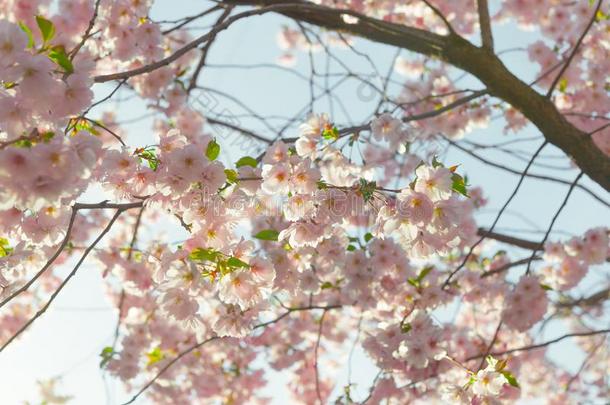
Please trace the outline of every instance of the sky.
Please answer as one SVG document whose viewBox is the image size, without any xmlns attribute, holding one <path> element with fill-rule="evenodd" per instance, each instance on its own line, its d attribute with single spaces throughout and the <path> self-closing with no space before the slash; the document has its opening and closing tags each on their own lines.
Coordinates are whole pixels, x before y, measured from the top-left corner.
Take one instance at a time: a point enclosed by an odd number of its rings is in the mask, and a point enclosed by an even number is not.
<svg viewBox="0 0 610 405">
<path fill-rule="evenodd" d="M 88 259 L 48 311 L 17 341 L 0 354 L 0 403 L 10 405 L 37 401 L 36 380 L 62 376 L 58 392 L 75 396 L 73 404 L 101 405 L 121 403 L 131 397 L 121 384 L 99 370 L 99 352 L 112 341 L 117 313 L 105 297 L 101 281 L 101 273 L 94 260 Z M 224 91 L 263 115 L 292 115 L 308 103 L 309 97 L 309 84 L 292 73 L 271 67 L 244 70 L 231 68 L 226 64 L 273 64 L 282 53 L 275 42 L 280 25 L 292 23 L 282 17 L 267 15 L 241 21 L 222 32 L 212 48 L 209 61 L 211 66 L 202 72 L 202 85 Z M 541 240 L 540 229 L 546 229 L 567 191 L 567 186 L 527 179 L 496 229 L 534 240 Z M 445 157 L 445 162 L 460 163 L 473 185 L 482 186 L 489 201 L 488 207 L 476 216 L 481 225 L 489 224 L 518 181 L 518 177 L 483 165 L 452 147 Z M 555 229 L 568 235 L 579 235 L 592 226 L 609 225 L 608 211 L 587 194 L 577 190 L 558 219 Z M 502 134 L 503 121 L 498 119 L 485 129 L 476 131 L 467 138 L 473 142 L 492 143 L 515 139 L 533 139 L 519 144 L 521 149 L 530 153 L 543 141 L 536 129 L 530 126 L 517 134 Z M 352 81 L 335 92 L 346 105 L 350 116 L 356 118 L 368 116 L 377 101 L 366 98 L 366 89 Z M 240 116 L 241 110 L 236 103 L 217 95 L 203 103 L 212 113 L 230 117 L 245 126 L 250 126 L 268 137 L 275 136 L 268 129 Z M 525 46 L 538 38 L 536 32 L 523 32 L 510 25 L 494 26 L 496 46 L 499 50 Z M 198 12 L 195 2 L 184 0 L 160 0 L 155 3 L 152 19 L 172 19 Z M 357 351 L 353 362 L 354 378 L 358 383 L 356 398 L 362 397 L 377 372 L 362 352 Z M 363 40 L 356 40 L 355 44 L 359 50 L 368 54 L 381 72 L 387 72 L 395 53 L 392 48 L 375 45 Z M 575 371 L 579 366 L 583 355 L 568 339 L 548 349 L 563 367 Z M 538 69 L 529 63 L 524 51 L 504 54 L 503 60 L 518 76 L 526 80 L 534 77 Z M 223 147 L 222 158 L 233 162 L 245 154 L 235 135 L 213 129 Z M 131 146 L 150 139 L 151 132 L 150 119 L 126 125 Z M 336 54 L 354 71 L 371 72 L 369 61 L 348 50 L 336 50 Z M 521 170 L 526 163 L 498 151 L 484 150 L 481 154 L 489 159 Z M 119 119 L 128 120 L 150 113 L 139 102 L 121 103 Z M 602 267 L 594 267 L 583 284 L 575 289 L 576 293 L 596 291 L 594 285 L 600 280 Z M 571 181 L 578 174 L 574 169 L 552 170 L 536 167 L 531 172 L 548 173 Z M 550 145 L 543 153 L 545 163 L 567 166 L 566 159 L 555 159 L 562 153 Z M 270 395 L 281 398 L 285 378 L 275 374 L 268 390 Z M 308 55 L 300 52 L 295 71 L 305 75 L 309 73 Z M 551 324 L 541 339 L 562 335 L 563 325 L 559 322 Z M 332 118 L 337 122 L 348 122 L 347 115 L 337 108 Z M 96 86 L 96 98 L 101 98 L 109 91 L 110 86 Z M 604 191 L 586 178 L 582 183 L 604 196 Z M 100 195 L 93 191 L 82 198 L 88 201 L 100 201 Z M 314 56 L 322 68 L 326 62 L 323 53 Z M 465 81 L 463 86 L 480 88 L 476 81 Z M 347 366 L 340 371 L 340 379 L 346 380 Z M 65 275 L 71 268 L 63 267 L 58 273 Z M 296 131 L 288 131 L 287 136 L 296 136 Z M 136 403 L 147 404 L 145 397 Z M 395 74 L 394 80 L 404 79 Z"/>
</svg>

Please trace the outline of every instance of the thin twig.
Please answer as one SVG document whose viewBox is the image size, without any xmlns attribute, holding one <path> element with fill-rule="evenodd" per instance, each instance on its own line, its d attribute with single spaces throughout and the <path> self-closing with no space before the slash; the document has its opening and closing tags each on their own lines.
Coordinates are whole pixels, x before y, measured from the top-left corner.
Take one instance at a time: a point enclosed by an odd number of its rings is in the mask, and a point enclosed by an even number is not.
<svg viewBox="0 0 610 405">
<path fill-rule="evenodd" d="M 94 241 L 85 251 L 73 269 L 51 296 L 44 306 L 31 318 L 14 334 L 0 347 L 0 353 L 12 342 L 19 336 L 44 313 L 70 280 L 76 273 L 88 255 L 99 242 L 108 232 L 112 226 L 125 209 L 118 209 L 110 221 L 104 229 Z"/>
<path fill-rule="evenodd" d="M 326 316 L 327 310 L 324 310 L 321 316 L 319 326 L 318 334 L 315 346 L 314 353 L 314 359 L 315 381 L 315 385 L 316 389 L 317 397 L 319 401 L 320 405 L 323 405 L 322 395 L 321 395 L 319 375 L 318 358 L 318 354 L 322 335 L 323 329 L 323 324 L 325 316 Z"/>
<path fill-rule="evenodd" d="M 584 337 L 610 333 L 610 329 L 605 329 L 601 330 L 596 330 L 584 332 L 579 332 L 567 334 L 563 335 L 559 337 L 542 343 L 531 345 L 510 349 L 503 351 L 489 353 L 493 356 L 500 356 L 517 352 L 526 351 L 545 347 L 571 337 Z M 467 358 L 466 361 L 477 359 L 486 356 L 483 354 L 478 354 L 478 355 Z"/>
<path fill-rule="evenodd" d="M 539 245 L 543 247 L 549 236 L 556 221 L 563 209 L 566 205 L 576 185 L 581 178 L 585 173 L 581 171 L 575 179 L 569 189 L 562 203 L 553 217 L 549 226 L 545 234 L 543 239 Z M 538 251 L 538 249 L 533 251 L 527 266 L 526 274 L 529 274 L 530 272 L 531 263 L 533 259 Z"/>
<path fill-rule="evenodd" d="M 585 29 L 577 41 L 571 53 L 565 62 L 557 75 L 554 79 L 546 94 L 546 98 L 550 98 L 556 86 L 561 79 L 566 70 L 567 70 L 578 51 L 584 39 L 593 25 L 596 20 L 599 9 L 600 10 L 603 0 L 599 0 L 590 20 Z"/>
<path fill-rule="evenodd" d="M 81 40 L 69 54 L 70 61 L 72 61 L 76 55 L 84 45 L 88 39 L 92 36 L 91 32 L 95 24 L 98 14 L 100 4 L 102 0 L 96 0 L 93 14 L 90 20 L 87 28 Z"/>
<path fill-rule="evenodd" d="M 468 261 L 476 247 L 486 238 L 488 234 L 492 232 L 499 221 L 502 215 L 510 203 L 515 197 L 523 182 L 529 169 L 538 155 L 547 144 L 546 139 L 535 152 L 523 171 L 517 184 L 508 199 L 498 213 L 488 232 L 479 238 L 471 247 L 459 266 L 449 274 L 443 285 L 443 289 L 447 288 L 453 276 L 463 268 Z"/>
<path fill-rule="evenodd" d="M 195 344 L 190 347 L 182 352 L 165 365 L 164 367 L 160 369 L 158 373 L 147 383 L 128 401 L 121 405 L 127 405 L 135 402 L 137 398 L 153 384 L 155 383 L 158 378 L 178 361 L 185 356 L 195 350 L 201 347 L 206 344 L 218 339 L 223 339 L 218 336 L 213 336 L 201 342 Z"/>
</svg>

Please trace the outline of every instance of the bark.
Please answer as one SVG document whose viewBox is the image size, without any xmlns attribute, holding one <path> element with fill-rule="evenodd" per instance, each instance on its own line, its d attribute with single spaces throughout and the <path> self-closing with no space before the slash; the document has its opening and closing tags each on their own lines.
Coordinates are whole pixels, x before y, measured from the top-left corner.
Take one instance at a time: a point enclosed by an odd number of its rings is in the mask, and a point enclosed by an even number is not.
<svg viewBox="0 0 610 405">
<path fill-rule="evenodd" d="M 510 72 L 497 56 L 487 49 L 475 46 L 457 34 L 440 35 L 427 31 L 375 19 L 347 10 L 341 10 L 297 0 L 226 0 L 224 4 L 260 6 L 277 5 L 293 5 L 276 12 L 290 18 L 328 29 L 358 36 L 377 42 L 402 48 L 431 57 L 438 57 L 446 62 L 471 74 L 485 85 L 490 95 L 498 98 L 513 106 L 535 125 L 549 142 L 560 149 L 575 162 L 586 175 L 605 189 L 610 191 L 610 160 L 592 141 L 590 135 L 569 123 L 557 109 L 551 100 L 538 92 Z M 349 24 L 344 21 L 342 15 L 349 15 L 359 18 L 355 24 Z"/>
</svg>

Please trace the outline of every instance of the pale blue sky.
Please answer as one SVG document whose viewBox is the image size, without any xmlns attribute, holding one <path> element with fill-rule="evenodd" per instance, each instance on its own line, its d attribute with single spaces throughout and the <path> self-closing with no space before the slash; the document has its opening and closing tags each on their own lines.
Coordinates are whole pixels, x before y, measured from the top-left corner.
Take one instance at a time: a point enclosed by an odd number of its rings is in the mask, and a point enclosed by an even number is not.
<svg viewBox="0 0 610 405">
<path fill-rule="evenodd" d="M 36 399 L 35 380 L 63 374 L 60 392 L 75 395 L 75 404 L 99 405 L 121 403 L 129 397 L 120 384 L 110 379 L 105 387 L 98 364 L 100 350 L 111 342 L 117 314 L 104 296 L 99 269 L 94 264 L 94 260 L 88 260 L 53 305 L 22 338 L 0 354 L 0 381 L 1 403 L 10 405 Z M 309 84 L 295 76 L 277 69 L 253 69 L 248 71 L 224 68 L 211 68 L 203 70 L 202 84 L 227 92 L 263 115 L 292 115 L 309 101 Z M 292 23 L 281 17 L 267 15 L 240 22 L 221 33 L 211 52 L 209 62 L 213 64 L 242 64 L 273 63 L 281 53 L 275 39 L 280 25 Z M 527 179 L 497 228 L 546 228 L 567 191 L 567 186 Z M 489 224 L 493 219 L 496 209 L 503 204 L 518 180 L 516 176 L 484 166 L 452 148 L 446 157 L 446 162 L 461 163 L 472 184 L 482 186 L 490 200 L 488 209 L 477 215 L 481 225 Z M 554 227 L 578 235 L 590 227 L 609 224 L 608 211 L 584 192 L 576 191 Z M 536 129 L 530 127 L 518 134 L 502 135 L 503 120 L 498 120 L 485 130 L 479 130 L 468 138 L 474 142 L 489 143 L 518 138 L 539 137 L 534 141 L 521 144 L 521 149 L 531 151 L 542 141 Z M 154 8 L 153 19 L 171 19 L 194 13 L 201 9 L 195 2 L 184 0 L 159 0 Z M 497 50 L 523 46 L 537 39 L 536 33 L 518 31 L 512 25 L 495 27 Z M 349 108 L 350 115 L 356 118 L 369 115 L 377 100 L 365 102 L 356 97 L 357 87 L 353 82 L 335 92 Z M 359 50 L 368 53 L 382 73 L 386 73 L 395 51 L 386 46 L 376 46 L 358 39 L 356 43 Z M 581 355 L 571 342 L 565 341 L 549 349 L 570 370 L 578 369 Z M 538 70 L 529 63 L 524 51 L 504 55 L 505 62 L 522 78 L 531 79 Z M 376 372 L 362 355 L 358 353 L 354 366 L 356 380 L 362 394 Z M 131 145 L 147 144 L 151 138 L 150 121 L 128 125 Z M 336 50 L 336 54 L 354 71 L 371 71 L 367 61 L 349 51 Z M 526 165 L 498 151 L 485 151 L 485 158 L 521 169 Z M 147 111 L 132 101 L 121 105 L 120 119 L 136 118 Z M 235 138 L 223 141 L 224 158 L 234 161 L 244 153 L 227 147 Z M 310 72 L 306 53 L 299 53 L 296 70 L 306 75 Z M 219 104 L 215 112 L 240 110 L 222 97 L 217 97 Z M 284 383 L 280 377 L 271 382 L 270 393 L 278 395 Z M 571 181 L 578 173 L 573 170 L 549 173 Z M 556 324 L 547 329 L 546 336 L 556 336 L 562 332 L 562 324 Z M 577 291 L 587 292 L 597 279 L 592 275 Z M 587 179 L 582 182 L 604 196 L 604 191 Z M 538 233 L 518 233 L 535 241 L 543 236 Z M 560 155 L 560 151 L 548 146 L 543 155 Z M 337 123 L 347 122 L 339 109 L 334 118 Z M 109 86 L 100 86 L 97 90 L 98 97 L 106 94 Z M 266 129 L 259 125 L 252 126 L 267 136 L 274 136 Z M 322 68 L 326 60 L 321 53 L 315 55 Z M 532 172 L 547 173 L 545 169 L 537 168 Z M 89 200 L 99 200 L 98 195 L 89 195 Z M 601 274 L 601 267 L 596 267 L 591 272 Z M 515 257 L 523 257 L 528 252 L 518 252 Z M 566 164 L 565 160 L 545 162 Z M 519 216 L 527 215 L 528 224 Z M 249 125 L 250 121 L 243 119 L 241 124 Z M 475 88 L 477 83 L 467 83 Z M 139 404 L 148 403 L 144 398 Z"/>
</svg>

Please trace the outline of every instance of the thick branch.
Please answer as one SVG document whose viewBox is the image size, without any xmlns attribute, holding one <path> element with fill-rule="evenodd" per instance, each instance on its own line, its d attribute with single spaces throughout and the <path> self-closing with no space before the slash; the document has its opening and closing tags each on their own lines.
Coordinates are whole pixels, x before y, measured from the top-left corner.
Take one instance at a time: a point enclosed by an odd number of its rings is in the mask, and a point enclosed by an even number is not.
<svg viewBox="0 0 610 405">
<path fill-rule="evenodd" d="M 483 228 L 478 228 L 478 236 L 484 236 L 488 239 L 492 239 L 518 247 L 525 249 L 537 251 L 544 247 L 538 242 L 523 239 L 512 236 L 489 231 Z"/>
<path fill-rule="evenodd" d="M 489 51 L 493 52 L 494 47 L 491 26 L 488 3 L 487 0 L 477 0 L 477 4 L 482 44 L 483 48 Z"/>
<path fill-rule="evenodd" d="M 520 111 L 537 127 L 549 142 L 563 151 L 593 180 L 610 192 L 610 161 L 585 133 L 572 125 L 557 109 L 552 101 L 537 92 L 510 72 L 497 56 L 485 49 L 475 46 L 466 40 L 453 33 L 443 36 L 422 30 L 372 18 L 347 10 L 341 10 L 296 0 L 226 0 L 226 4 L 239 4 L 256 6 L 281 4 L 294 6 L 276 11 L 290 18 L 306 22 L 329 29 L 359 36 L 373 41 L 403 48 L 428 56 L 438 57 L 478 78 L 486 87 L 491 95 L 501 99 Z M 346 23 L 342 15 L 350 15 L 359 18 L 355 23 Z"/>
</svg>

